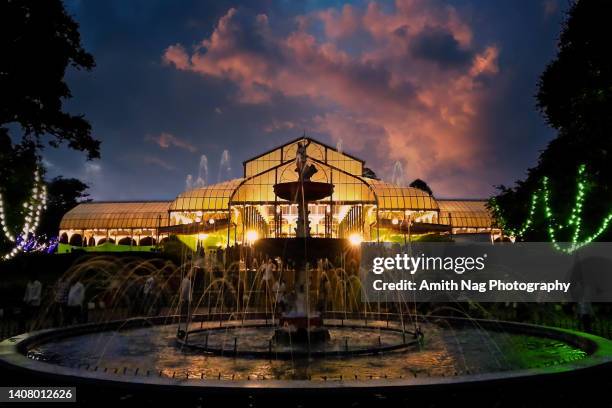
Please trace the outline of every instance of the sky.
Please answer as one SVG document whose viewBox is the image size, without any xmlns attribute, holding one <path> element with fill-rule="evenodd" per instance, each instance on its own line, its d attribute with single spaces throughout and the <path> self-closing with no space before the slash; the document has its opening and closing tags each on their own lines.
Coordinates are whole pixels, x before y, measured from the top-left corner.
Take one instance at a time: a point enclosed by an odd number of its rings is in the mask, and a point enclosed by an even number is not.
<svg viewBox="0 0 612 408">
<path fill-rule="evenodd" d="M 65 76 L 74 96 L 64 104 L 70 112 L 82 114 L 91 122 L 94 136 L 102 141 L 101 160 L 87 161 L 84 154 L 63 148 L 44 150 L 44 160 L 49 176 L 77 177 L 87 182 L 94 200 L 137 200 L 172 199 L 186 188 L 242 176 L 242 161 L 305 134 L 361 158 L 381 179 L 407 183 L 419 177 L 428 183 L 437 197 L 483 198 L 495 193 L 495 185 L 508 185 L 523 177 L 527 168 L 535 165 L 539 153 L 554 135 L 536 110 L 534 97 L 539 75 L 554 56 L 566 1 L 413 0 L 340 2 L 336 1 L 161 1 L 150 0 L 70 1 L 65 5 L 80 26 L 83 44 L 97 62 L 92 72 L 69 70 Z"/>
</svg>

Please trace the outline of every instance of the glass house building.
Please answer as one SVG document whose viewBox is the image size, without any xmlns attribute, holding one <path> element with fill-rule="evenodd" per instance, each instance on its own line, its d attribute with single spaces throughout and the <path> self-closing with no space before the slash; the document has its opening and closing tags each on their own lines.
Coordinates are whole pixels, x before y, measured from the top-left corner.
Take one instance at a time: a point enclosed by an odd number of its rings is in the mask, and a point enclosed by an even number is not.
<svg viewBox="0 0 612 408">
<path fill-rule="evenodd" d="M 275 195 L 274 184 L 298 180 L 295 161 L 298 142 L 309 141 L 306 153 L 308 160 L 318 170 L 310 180 L 334 184 L 333 195 L 309 204 L 309 219 L 312 237 L 346 238 L 357 233 L 363 241 L 403 241 L 432 233 L 445 234 L 472 239 L 495 239 L 501 232 L 493 227 L 491 215 L 485 206 L 485 200 L 440 200 L 416 188 L 395 185 L 378 179 L 371 170 L 367 169 L 363 160 L 307 137 L 301 137 L 243 162 L 243 177 L 186 191 L 170 202 L 99 202 L 81 203 L 65 214 L 60 225 L 60 252 L 76 247 L 84 247 L 88 250 L 149 250 L 173 234 L 191 247 L 224 247 L 238 243 L 248 243 L 260 237 L 294 237 L 298 212 L 297 206 Z"/>
</svg>

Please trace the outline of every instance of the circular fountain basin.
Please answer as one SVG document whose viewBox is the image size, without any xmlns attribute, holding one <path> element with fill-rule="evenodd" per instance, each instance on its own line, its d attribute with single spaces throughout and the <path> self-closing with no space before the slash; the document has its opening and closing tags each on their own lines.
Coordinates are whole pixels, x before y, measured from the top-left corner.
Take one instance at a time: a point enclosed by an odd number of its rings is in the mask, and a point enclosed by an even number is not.
<svg viewBox="0 0 612 408">
<path fill-rule="evenodd" d="M 0 344 L 0 365 L 39 377 L 52 376 L 72 383 L 76 380 L 150 386 L 195 387 L 221 391 L 247 389 L 251 392 L 295 389 L 308 390 L 387 390 L 494 382 L 583 371 L 611 365 L 612 359 L 612 342 L 600 337 L 568 330 L 531 325 L 496 321 L 452 318 L 429 318 L 422 326 L 426 336 L 422 344 L 365 356 L 357 356 L 329 353 L 323 358 L 313 359 L 297 355 L 290 359 L 232 354 L 234 339 L 238 338 L 238 348 L 250 348 L 253 353 L 258 349 L 265 353 L 267 345 L 261 341 L 270 334 L 271 326 L 254 327 L 262 321 L 246 321 L 247 326 L 241 328 L 224 322 L 204 322 L 194 324 L 208 331 L 216 324 L 215 339 L 209 337 L 210 345 L 221 345 L 227 354 L 195 353 L 189 348 L 176 347 L 176 324 L 166 324 L 168 319 L 133 319 L 126 321 L 87 325 L 29 333 L 6 340 Z M 397 339 L 398 322 L 369 321 L 366 327 L 362 319 L 337 321 L 327 318 L 336 342 L 332 347 L 341 350 L 343 336 L 348 337 L 354 348 L 374 343 L 391 344 Z"/>
</svg>

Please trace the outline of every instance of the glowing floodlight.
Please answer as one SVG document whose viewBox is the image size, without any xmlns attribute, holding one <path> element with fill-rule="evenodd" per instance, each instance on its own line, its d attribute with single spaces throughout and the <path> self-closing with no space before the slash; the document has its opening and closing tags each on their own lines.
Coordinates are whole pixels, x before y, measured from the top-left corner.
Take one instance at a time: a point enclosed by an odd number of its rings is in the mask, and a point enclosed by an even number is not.
<svg viewBox="0 0 612 408">
<path fill-rule="evenodd" d="M 247 243 L 252 244 L 258 239 L 258 235 L 257 231 L 251 230 L 250 230 L 246 232 L 246 239 Z"/>
<path fill-rule="evenodd" d="M 360 235 L 362 234 L 354 233 L 349 236 L 349 243 L 350 241 L 351 245 L 356 246 L 360 245 L 363 241 L 363 237 Z"/>
</svg>

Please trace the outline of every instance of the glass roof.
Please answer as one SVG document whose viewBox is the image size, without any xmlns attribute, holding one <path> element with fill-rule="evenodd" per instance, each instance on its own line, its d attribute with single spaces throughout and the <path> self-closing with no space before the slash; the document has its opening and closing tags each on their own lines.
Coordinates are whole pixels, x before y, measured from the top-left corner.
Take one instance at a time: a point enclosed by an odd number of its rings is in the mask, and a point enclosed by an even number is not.
<svg viewBox="0 0 612 408">
<path fill-rule="evenodd" d="M 458 228 L 491 228 L 492 224 L 492 218 L 490 213 L 486 206 L 486 201 L 482 200 L 438 200 L 438 204 L 440 209 L 439 218 L 439 223 Z"/>
<path fill-rule="evenodd" d="M 437 210 L 438 206 L 435 199 L 425 192 L 416 188 L 408 187 L 401 187 L 378 180 L 364 177 L 363 179 L 371 186 L 376 194 L 379 210 L 407 210 L 418 211 Z"/>
<path fill-rule="evenodd" d="M 307 137 L 301 137 L 244 162 L 244 170 L 245 178 L 251 177 L 285 163 L 292 162 L 295 160 L 298 143 L 308 141 L 310 142 L 306 151 L 307 156 L 319 162 L 326 163 L 340 170 L 356 176 L 361 176 L 363 172 L 363 161 L 325 144 Z"/>
<path fill-rule="evenodd" d="M 106 229 L 155 228 L 168 225 L 168 208 L 171 202 L 113 202 L 81 203 L 66 213 L 62 219 L 60 225 L 60 230 Z"/>
<path fill-rule="evenodd" d="M 169 211 L 196 211 L 219 210 L 228 210 L 229 200 L 236 189 L 244 179 L 234 179 L 228 181 L 199 188 L 193 189 L 182 193 L 171 203 Z"/>
<path fill-rule="evenodd" d="M 161 215 L 161 226 L 168 226 L 168 212 L 215 212 L 228 211 L 230 205 L 252 204 L 258 205 L 285 201 L 275 197 L 273 186 L 277 183 L 297 180 L 294 161 L 298 142 L 305 139 L 300 138 L 244 162 L 246 178 L 239 178 L 183 192 L 172 202 L 121 202 L 83 203 L 66 213 L 61 222 L 60 229 L 73 229 L 157 228 Z M 398 186 L 362 175 L 364 162 L 324 144 L 309 139 L 310 143 L 307 149 L 307 155 L 318 170 L 311 181 L 334 183 L 334 191 L 331 199 L 334 203 L 351 205 L 360 203 L 377 204 L 379 211 L 439 211 L 438 222 L 452 227 L 491 228 L 492 220 L 483 200 L 437 200 L 425 192 L 415 188 Z"/>
</svg>

